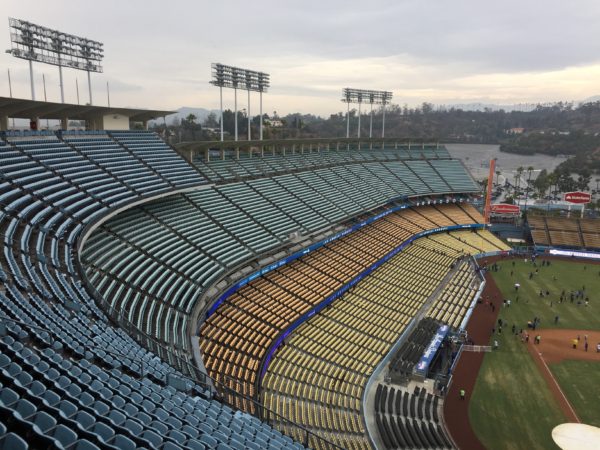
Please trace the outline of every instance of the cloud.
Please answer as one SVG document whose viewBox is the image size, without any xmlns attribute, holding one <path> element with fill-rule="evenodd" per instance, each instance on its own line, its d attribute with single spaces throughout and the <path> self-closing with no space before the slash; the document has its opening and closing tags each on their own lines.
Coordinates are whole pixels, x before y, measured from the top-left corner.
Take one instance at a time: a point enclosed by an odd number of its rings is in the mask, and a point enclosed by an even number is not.
<svg viewBox="0 0 600 450">
<path fill-rule="evenodd" d="M 101 8 L 91 8 L 87 2 L 67 0 L 42 1 L 1 0 L 8 15 L 105 42 L 104 74 L 92 74 L 94 97 L 105 102 L 106 80 L 111 84 L 111 104 L 126 104 L 157 108 L 177 108 L 183 104 L 209 108 L 218 108 L 218 91 L 210 85 L 210 62 L 220 62 L 271 73 L 272 88 L 265 98 L 265 109 L 276 107 L 280 113 L 299 111 L 326 115 L 344 108 L 339 102 L 342 87 L 385 89 L 394 91 L 394 101 L 401 104 L 468 102 L 483 99 L 501 102 L 546 101 L 583 98 L 598 94 L 597 80 L 600 61 L 600 3 L 594 0 L 581 0 L 576 3 L 554 0 L 488 2 L 477 0 L 416 0 L 344 1 L 340 0 L 291 2 L 230 0 L 223 2 L 172 0 L 167 4 L 157 0 L 104 0 Z M 1 53 L 0 66 L 11 68 L 15 96 L 29 97 L 29 80 L 26 62 Z M 34 64 L 37 91 L 41 92 L 40 73 L 46 73 L 48 98 L 56 101 L 59 96 L 56 68 Z M 65 69 L 65 95 L 69 101 L 76 101 L 75 78 L 79 80 L 80 96 L 87 98 L 86 74 Z M 225 101 L 232 104 L 233 93 L 225 92 Z M 9 95 L 2 81 L 0 95 Z"/>
</svg>

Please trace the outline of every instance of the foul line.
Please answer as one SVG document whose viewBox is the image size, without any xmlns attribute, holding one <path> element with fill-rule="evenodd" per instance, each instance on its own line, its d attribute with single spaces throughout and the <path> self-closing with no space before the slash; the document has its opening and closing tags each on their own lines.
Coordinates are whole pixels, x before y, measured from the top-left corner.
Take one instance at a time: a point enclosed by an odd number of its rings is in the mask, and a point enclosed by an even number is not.
<svg viewBox="0 0 600 450">
<path fill-rule="evenodd" d="M 550 376 L 555 385 L 566 403 L 577 422 L 581 424 L 581 421 L 575 412 L 573 408 L 562 390 L 559 385 L 542 356 L 543 355 L 534 348 L 533 351 L 538 357 L 541 361 L 547 372 Z"/>
</svg>

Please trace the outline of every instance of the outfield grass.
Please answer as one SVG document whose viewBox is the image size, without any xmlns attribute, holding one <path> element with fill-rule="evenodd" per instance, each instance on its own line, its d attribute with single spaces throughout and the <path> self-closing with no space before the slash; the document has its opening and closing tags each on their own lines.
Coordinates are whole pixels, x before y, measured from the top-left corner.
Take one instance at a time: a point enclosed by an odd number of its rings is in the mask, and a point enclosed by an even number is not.
<svg viewBox="0 0 600 450">
<path fill-rule="evenodd" d="M 600 329 L 600 266 L 566 261 L 552 261 L 549 267 L 537 264 L 538 273 L 529 280 L 529 274 L 537 269 L 529 262 L 508 260 L 499 263 L 500 271 L 492 273 L 504 297 L 511 300 L 511 306 L 502 308 L 498 315 L 507 323 L 500 334 L 496 333 L 491 340 L 498 340 L 500 347 L 498 351 L 486 354 L 469 407 L 469 417 L 474 430 L 484 445 L 490 449 L 557 449 L 551 438 L 552 427 L 567 421 L 520 338 L 511 334 L 513 323 L 517 330 L 526 329 L 528 321 L 536 317 L 541 318 L 540 328 Z M 595 386 L 592 365 L 586 379 L 574 384 L 571 379 L 578 370 L 563 363 L 555 366 L 562 388 L 583 421 L 587 413 L 600 417 L 598 405 L 588 409 L 588 404 L 600 396 L 600 385 Z M 590 298 L 589 307 L 570 302 L 569 294 L 571 290 L 582 289 L 584 285 Z M 564 288 L 568 299 L 559 305 L 560 294 Z M 539 293 L 540 289 L 551 291 L 549 296 L 540 298 Z M 515 282 L 521 285 L 517 293 L 514 288 Z M 559 316 L 558 324 L 554 324 L 555 315 Z M 588 394 L 585 399 L 577 400 L 584 394 Z"/>
<path fill-rule="evenodd" d="M 517 260 L 514 267 L 510 261 L 499 262 L 500 270 L 493 273 L 494 279 L 505 297 L 511 299 L 511 308 L 503 308 L 499 316 L 506 319 L 510 322 L 517 321 L 519 325 L 526 326 L 527 322 L 535 317 L 541 318 L 540 328 L 600 329 L 600 265 L 587 265 L 583 263 L 566 261 L 552 261 L 550 266 L 541 267 L 539 260 L 536 268 L 540 271 L 530 280 L 528 274 L 537 270 L 530 262 L 526 263 L 522 260 Z M 584 285 L 590 300 L 589 306 L 577 305 L 577 299 L 571 304 L 569 296 L 570 291 L 580 290 Z M 559 303 L 560 295 L 563 289 L 568 297 L 563 303 Z M 539 297 L 539 290 L 549 291 L 551 296 Z M 514 288 L 515 283 L 522 285 L 517 292 Z M 554 325 L 554 319 L 557 314 L 559 318 L 558 324 Z"/>
<path fill-rule="evenodd" d="M 567 421 L 521 340 L 504 332 L 497 338 L 501 348 L 485 356 L 469 406 L 469 417 L 472 427 L 483 444 L 490 450 L 501 449 L 559 449 L 553 442 L 550 434 L 553 427 Z"/>
<path fill-rule="evenodd" d="M 598 374 L 600 370 L 600 363 L 592 361 L 585 361 L 565 360 L 559 363 L 550 364 L 550 369 L 582 422 L 591 425 L 600 426 L 600 402 L 598 402 L 598 396 L 600 392 L 598 385 Z"/>
</svg>

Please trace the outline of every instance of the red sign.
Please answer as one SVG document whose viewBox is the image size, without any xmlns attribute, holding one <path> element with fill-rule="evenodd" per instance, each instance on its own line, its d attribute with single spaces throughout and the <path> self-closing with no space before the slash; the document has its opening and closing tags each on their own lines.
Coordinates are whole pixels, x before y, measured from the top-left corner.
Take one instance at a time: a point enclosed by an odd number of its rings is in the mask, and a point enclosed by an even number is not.
<svg viewBox="0 0 600 450">
<path fill-rule="evenodd" d="M 495 214 L 514 214 L 516 215 L 520 213 L 520 208 L 518 205 L 508 204 L 500 203 L 502 204 L 492 204 L 491 207 L 491 212 Z"/>
<path fill-rule="evenodd" d="M 564 200 L 571 203 L 579 204 L 590 203 L 591 201 L 591 195 L 590 193 L 582 192 L 569 192 L 564 194 Z"/>
</svg>

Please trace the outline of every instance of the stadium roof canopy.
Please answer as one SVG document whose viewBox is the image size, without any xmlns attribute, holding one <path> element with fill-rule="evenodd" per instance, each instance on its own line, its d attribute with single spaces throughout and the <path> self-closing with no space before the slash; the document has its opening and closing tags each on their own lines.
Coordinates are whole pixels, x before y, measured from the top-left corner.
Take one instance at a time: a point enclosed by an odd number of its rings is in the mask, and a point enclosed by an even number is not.
<svg viewBox="0 0 600 450">
<path fill-rule="evenodd" d="M 177 111 L 153 110 L 86 105 L 80 105 L 64 103 L 57 103 L 24 99 L 5 97 L 0 97 L 0 117 L 4 116 L 8 117 L 23 118 L 56 119 L 60 120 L 66 118 L 74 120 L 87 120 L 94 119 L 99 116 L 114 114 L 126 116 L 132 121 L 142 122 L 166 116 L 174 113 Z"/>
</svg>

